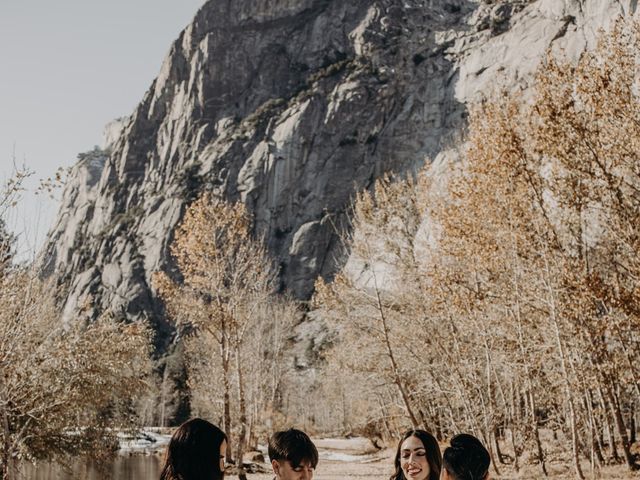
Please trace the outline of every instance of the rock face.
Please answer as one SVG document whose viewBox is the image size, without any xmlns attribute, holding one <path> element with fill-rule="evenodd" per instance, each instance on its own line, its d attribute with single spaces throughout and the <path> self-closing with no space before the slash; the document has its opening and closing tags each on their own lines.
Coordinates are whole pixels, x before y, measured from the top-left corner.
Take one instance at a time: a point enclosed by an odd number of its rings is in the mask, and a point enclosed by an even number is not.
<svg viewBox="0 0 640 480">
<path fill-rule="evenodd" d="M 387 171 L 409 172 L 428 159 L 441 160 L 462 135 L 467 105 L 502 83 L 508 88 L 525 88 L 548 47 L 574 58 L 594 41 L 597 30 L 619 15 L 636 12 L 637 0 L 508 0 L 209 0 L 174 43 L 160 73 L 132 115 L 109 126 L 106 149 L 81 155 L 67 186 L 60 212 L 42 253 L 43 272 L 65 286 L 64 308 L 68 320 L 90 300 L 96 312 L 107 308 L 134 320 L 148 317 L 160 332 L 170 331 L 162 320 L 149 280 L 153 271 L 172 267 L 169 252 L 172 232 L 188 204 L 204 190 L 247 204 L 281 269 L 281 284 L 301 299 L 310 296 L 316 275 L 330 276 L 339 262 L 339 232 L 353 193 L 369 186 Z"/>
</svg>

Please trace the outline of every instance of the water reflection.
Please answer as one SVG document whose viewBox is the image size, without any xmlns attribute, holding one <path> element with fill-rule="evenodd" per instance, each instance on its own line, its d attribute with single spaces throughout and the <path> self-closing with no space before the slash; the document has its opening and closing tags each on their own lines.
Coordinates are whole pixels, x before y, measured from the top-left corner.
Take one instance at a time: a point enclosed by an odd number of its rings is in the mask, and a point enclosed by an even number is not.
<svg viewBox="0 0 640 480">
<path fill-rule="evenodd" d="M 116 456 L 109 471 L 100 471 L 92 462 L 79 460 L 72 465 L 71 471 L 66 471 L 57 465 L 41 464 L 37 466 L 27 465 L 23 467 L 18 478 L 22 480 L 144 480 L 158 480 L 160 473 L 162 457 L 158 455 L 133 455 L 129 456 Z"/>
</svg>

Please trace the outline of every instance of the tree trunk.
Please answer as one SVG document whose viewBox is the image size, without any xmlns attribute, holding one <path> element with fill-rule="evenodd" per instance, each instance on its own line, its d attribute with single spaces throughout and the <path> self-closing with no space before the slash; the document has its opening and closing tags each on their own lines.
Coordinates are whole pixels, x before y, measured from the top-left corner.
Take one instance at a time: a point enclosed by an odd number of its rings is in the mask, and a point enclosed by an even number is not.
<svg viewBox="0 0 640 480">
<path fill-rule="evenodd" d="M 8 426 L 4 426 L 4 441 L 2 446 L 2 450 L 0 458 L 0 480 L 13 480 L 12 471 L 12 461 L 9 443 L 10 443 L 10 438 L 8 435 Z"/>
<path fill-rule="evenodd" d="M 576 414 L 566 361 L 566 356 L 555 307 L 555 297 L 552 286 L 549 282 L 551 276 L 549 270 L 548 264 L 546 265 L 547 281 L 547 286 L 549 294 L 550 318 L 554 327 L 555 333 L 555 338 L 560 359 L 561 370 L 566 398 L 569 409 L 569 421 L 571 433 L 572 454 L 575 472 L 578 479 L 584 480 L 584 476 L 580 464 L 578 438 Z"/>
<path fill-rule="evenodd" d="M 499 443 L 499 435 L 497 427 L 494 427 L 493 439 L 495 444 L 496 455 L 497 457 L 499 462 L 504 465 L 506 464 L 504 460 L 504 456 L 501 450 Z"/>
<path fill-rule="evenodd" d="M 592 477 L 595 477 L 595 473 L 600 464 L 597 458 L 597 437 L 593 414 L 592 413 L 592 409 L 590 403 L 589 391 L 588 390 L 584 392 L 583 402 L 585 411 L 587 415 L 587 420 L 589 431 L 589 444 L 588 457 L 590 462 Z"/>
<path fill-rule="evenodd" d="M 349 433 L 348 422 L 347 406 L 346 395 L 343 384 L 341 387 L 342 410 L 342 423 L 343 433 L 345 434 Z"/>
<path fill-rule="evenodd" d="M 488 452 L 490 457 L 491 463 L 496 474 L 496 475 L 500 476 L 501 474 L 499 469 L 497 465 L 498 463 L 495 459 L 493 442 L 492 437 L 492 430 L 482 430 L 482 436 Z"/>
<path fill-rule="evenodd" d="M 535 397 L 533 386 L 532 375 L 529 366 L 524 344 L 524 337 L 522 329 L 522 325 L 520 303 L 518 299 L 516 302 L 516 315 L 518 330 L 518 341 L 520 352 L 524 366 L 525 372 L 525 377 L 528 401 L 529 407 L 529 421 L 531 430 L 532 430 L 536 446 L 538 460 L 540 462 L 542 471 L 545 477 L 548 477 L 545 455 L 542 445 L 537 419 L 537 403 Z M 516 460 L 517 462 L 517 453 Z"/>
<path fill-rule="evenodd" d="M 223 385 L 224 389 L 223 396 L 223 425 L 224 431 L 227 437 L 228 443 L 231 443 L 232 433 L 231 409 L 230 400 L 231 387 L 230 372 L 230 361 L 229 342 L 225 331 L 223 330 L 222 335 L 221 352 L 223 375 Z M 232 463 L 233 461 L 231 448 L 227 448 L 226 453 L 226 461 Z"/>
<path fill-rule="evenodd" d="M 378 313 L 382 324 L 384 336 L 385 347 L 387 351 L 387 355 L 391 364 L 394 382 L 397 387 L 404 404 L 407 415 L 412 423 L 412 427 L 415 429 L 419 427 L 419 423 L 411 405 L 410 398 L 403 381 L 402 381 L 393 350 L 390 339 L 390 330 L 382 303 L 375 273 L 373 272 L 374 283 L 376 295 Z"/>
<path fill-rule="evenodd" d="M 618 399 L 609 382 L 605 387 L 605 393 L 607 396 L 614 419 L 616 428 L 619 436 L 620 436 L 626 463 L 630 471 L 635 470 L 635 462 L 630 450 L 630 446 L 629 439 Z"/>
<path fill-rule="evenodd" d="M 537 454 L 541 467 L 543 473 L 545 477 L 548 477 L 548 472 L 546 466 L 546 461 L 545 454 L 543 449 L 537 419 L 536 408 L 536 402 L 534 393 L 531 388 L 529 391 L 529 398 L 531 414 L 531 427 L 533 430 L 534 438 L 536 446 Z"/>
<path fill-rule="evenodd" d="M 516 446 L 515 431 L 515 427 L 514 425 L 510 431 L 510 437 L 512 446 L 514 453 L 514 467 L 517 473 L 520 469 L 519 462 L 519 450 L 517 444 Z"/>
<path fill-rule="evenodd" d="M 629 423 L 630 437 L 629 441 L 632 446 L 636 442 L 637 438 L 636 423 L 636 416 L 635 405 L 632 401 L 631 406 L 631 411 L 629 417 Z"/>
<path fill-rule="evenodd" d="M 247 480 L 246 472 L 244 469 L 243 460 L 244 452 L 246 444 L 247 424 L 246 404 L 244 384 L 244 378 L 241 357 L 241 349 L 239 341 L 235 346 L 235 351 L 237 375 L 237 386 L 239 402 L 239 412 L 240 416 L 239 420 L 240 424 L 240 433 L 238 437 L 236 455 L 237 460 L 238 476 L 239 480 Z"/>
<path fill-rule="evenodd" d="M 258 416 L 258 408 L 256 402 L 252 402 L 254 403 L 251 415 L 249 419 L 249 428 L 247 437 L 248 439 L 247 444 L 250 450 L 257 450 L 258 443 L 255 432 L 255 428 L 256 420 Z"/>
<path fill-rule="evenodd" d="M 378 404 L 379 404 L 382 416 L 383 425 L 389 438 L 393 436 L 391 426 L 389 425 L 388 418 L 387 410 L 384 401 L 381 396 L 377 393 Z"/>
<path fill-rule="evenodd" d="M 616 463 L 620 463 L 620 458 L 617 449 L 614 429 L 611 425 L 610 413 L 610 409 L 608 407 L 608 402 L 603 392 L 603 388 L 601 384 L 599 384 L 598 389 L 598 393 L 601 404 L 602 404 L 603 416 L 605 423 L 605 432 L 607 437 L 607 441 L 609 445 L 610 454 L 610 458 Z"/>
<path fill-rule="evenodd" d="M 5 394 L 4 386 L 1 376 L 0 379 L 0 386 L 2 393 L 0 397 L 0 403 L 2 410 L 2 425 L 3 435 L 2 450 L 0 453 L 0 480 L 14 480 L 13 462 L 12 453 L 12 445 L 10 428 L 9 417 L 7 409 L 8 403 Z"/>
<path fill-rule="evenodd" d="M 521 305 L 522 291 L 520 285 L 520 276 L 523 271 L 520 268 L 514 273 L 512 282 L 515 289 L 515 315 L 517 322 L 518 342 L 519 352 L 524 366 L 526 395 L 523 399 L 525 407 L 525 411 L 524 415 L 528 420 L 534 439 L 536 445 L 537 455 L 544 476 L 548 478 L 545 455 L 541 442 L 537 418 L 537 404 L 534 392 L 532 375 L 529 364 L 529 359 L 525 347 L 525 343 L 522 322 L 522 312 Z M 511 228 L 512 250 L 512 255 L 514 268 L 520 264 L 518 253 L 517 242 Z M 514 444 L 514 455 L 517 469 L 518 463 L 518 453 L 515 449 L 515 441 Z M 517 410 L 513 407 L 514 415 L 517 414 Z M 523 420 L 526 426 L 527 420 Z M 514 434 L 512 429 L 512 441 Z M 509 215 L 511 220 L 511 209 Z M 513 225 L 512 220 L 509 225 Z"/>
<path fill-rule="evenodd" d="M 592 444 L 592 453 L 595 455 L 598 465 L 602 465 L 604 462 L 604 458 L 602 452 L 602 447 L 599 436 L 599 429 L 593 409 L 593 398 L 591 390 L 587 390 L 585 399 L 586 409 L 589 419 Z"/>
<path fill-rule="evenodd" d="M 161 388 L 161 401 L 160 424 L 161 428 L 166 426 L 166 394 L 167 386 L 166 388 L 168 373 L 168 368 L 166 364 L 165 364 L 164 368 L 162 381 Z"/>
</svg>

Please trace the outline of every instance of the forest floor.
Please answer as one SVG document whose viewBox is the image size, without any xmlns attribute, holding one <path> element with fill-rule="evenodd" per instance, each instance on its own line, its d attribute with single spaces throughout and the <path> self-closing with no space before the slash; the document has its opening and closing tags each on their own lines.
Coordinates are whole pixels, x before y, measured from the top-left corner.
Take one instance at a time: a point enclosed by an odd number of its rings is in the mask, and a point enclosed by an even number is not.
<svg viewBox="0 0 640 480">
<path fill-rule="evenodd" d="M 313 479 L 322 480 L 360 480 L 365 479 L 388 480 L 393 470 L 393 461 L 394 451 L 391 447 L 381 451 L 376 451 L 368 440 L 360 438 L 350 439 L 313 439 L 320 452 L 320 461 Z M 496 474 L 495 470 L 491 469 L 491 479 L 496 480 L 518 479 L 523 480 L 545 479 L 538 465 L 524 465 L 518 473 L 510 465 L 499 465 L 500 475 Z M 625 467 L 620 465 L 603 468 L 593 473 L 586 462 L 583 467 L 585 479 L 636 480 L 640 479 L 640 472 L 634 473 L 629 472 Z M 569 480 L 575 478 L 574 472 L 569 466 L 552 459 L 548 465 L 549 479 L 565 479 Z M 251 480 L 271 480 L 274 475 L 266 474 L 249 475 Z"/>
</svg>

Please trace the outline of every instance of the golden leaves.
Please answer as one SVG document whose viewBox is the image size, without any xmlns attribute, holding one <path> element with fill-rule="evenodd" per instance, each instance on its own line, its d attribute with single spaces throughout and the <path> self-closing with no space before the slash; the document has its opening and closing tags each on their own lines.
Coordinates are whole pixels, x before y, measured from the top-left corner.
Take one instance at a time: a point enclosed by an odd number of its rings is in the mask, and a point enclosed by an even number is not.
<svg viewBox="0 0 640 480">
<path fill-rule="evenodd" d="M 13 446 L 7 455 L 31 459 L 63 458 L 69 455 L 98 455 L 104 453 L 115 433 L 108 428 L 131 424 L 128 412 L 132 402 L 147 389 L 146 378 L 150 371 L 150 332 L 145 325 L 119 323 L 105 316 L 86 326 L 78 320 L 68 325 L 61 324 L 51 295 L 52 287 L 38 280 L 30 270 L 13 268 L 0 282 L 0 416 L 8 422 L 9 430 L 0 426 L 1 444 Z"/>
<path fill-rule="evenodd" d="M 394 181 L 387 176 L 376 183 L 372 192 L 359 193 L 353 212 L 354 233 L 350 239 L 352 257 L 333 285 L 318 282 L 315 304 L 349 341 L 336 344 L 334 353 L 375 396 L 394 380 L 408 386 L 416 404 L 431 405 L 439 412 L 428 419 L 444 429 L 480 430 L 499 423 L 528 438 L 538 426 L 538 411 L 554 417 L 556 424 L 568 423 L 567 402 L 578 405 L 602 388 L 618 392 L 626 406 L 640 395 L 640 370 L 632 359 L 640 357 L 640 303 L 640 83 L 640 23 L 621 19 L 593 52 L 586 52 L 575 66 L 549 56 L 537 74 L 533 98 L 500 93 L 471 109 L 468 142 L 459 162 L 448 167 L 445 192 L 438 192 L 432 182 Z M 385 357 L 383 341 L 386 333 L 398 360 L 397 377 L 391 376 L 387 364 L 372 359 Z M 574 426 L 584 434 L 603 427 L 578 406 Z M 603 397 L 588 404 L 602 415 L 616 407 Z M 514 405 L 504 392 L 510 389 L 522 404 Z M 429 228 L 433 242 L 416 242 Z M 418 178 L 430 178 L 428 169 Z"/>
</svg>

